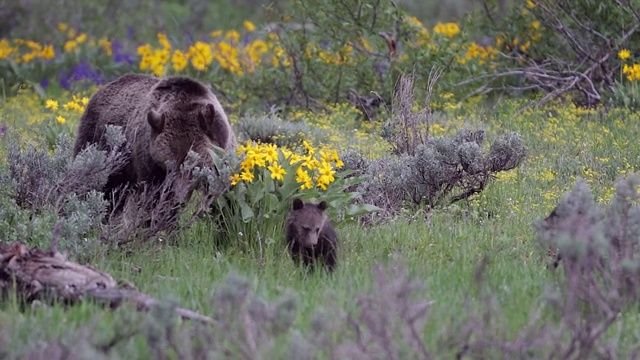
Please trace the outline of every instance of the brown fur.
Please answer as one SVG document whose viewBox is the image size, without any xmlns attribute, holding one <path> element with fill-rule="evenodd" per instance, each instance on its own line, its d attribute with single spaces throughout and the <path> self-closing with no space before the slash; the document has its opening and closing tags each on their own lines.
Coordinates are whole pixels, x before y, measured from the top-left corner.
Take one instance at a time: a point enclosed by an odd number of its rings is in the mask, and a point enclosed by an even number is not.
<svg viewBox="0 0 640 360">
<path fill-rule="evenodd" d="M 104 86 L 91 98 L 81 119 L 73 153 L 74 158 L 89 144 L 96 143 L 99 149 L 108 150 L 104 137 L 106 124 L 110 124 L 122 126 L 128 144 L 131 148 L 131 155 L 126 167 L 119 173 L 111 175 L 104 192 L 109 192 L 119 186 L 141 182 L 159 183 L 166 177 L 166 161 L 174 161 L 178 164 L 183 162 L 189 150 L 195 150 L 205 164 L 211 159 L 207 150 L 214 144 L 226 150 L 236 149 L 235 135 L 221 106 L 216 97 L 207 86 L 195 80 L 184 77 L 171 77 L 162 79 L 151 76 L 138 74 L 127 74 Z"/>
<path fill-rule="evenodd" d="M 338 240 L 337 234 L 332 225 L 325 212 L 327 204 L 323 201 L 318 204 L 304 203 L 299 199 L 294 199 L 293 203 L 293 207 L 286 220 L 285 236 L 288 248 L 293 260 L 298 264 L 301 262 L 306 266 L 312 266 L 318 261 L 325 265 L 329 271 L 333 271 L 336 265 L 337 260 Z"/>
</svg>

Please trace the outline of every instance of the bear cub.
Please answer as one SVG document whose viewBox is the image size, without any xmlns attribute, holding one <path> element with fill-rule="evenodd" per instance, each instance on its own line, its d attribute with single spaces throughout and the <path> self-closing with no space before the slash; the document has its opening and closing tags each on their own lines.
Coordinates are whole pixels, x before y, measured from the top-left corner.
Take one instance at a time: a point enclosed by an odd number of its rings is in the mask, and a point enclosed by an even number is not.
<svg viewBox="0 0 640 360">
<path fill-rule="evenodd" d="M 337 263 L 338 236 L 326 214 L 327 203 L 323 201 L 318 204 L 306 203 L 299 199 L 294 199 L 292 209 L 288 215 L 285 226 L 285 234 L 288 249 L 293 260 L 297 264 L 303 263 L 308 268 L 313 269 L 317 263 L 324 265 L 329 272 L 333 271 Z"/>
</svg>

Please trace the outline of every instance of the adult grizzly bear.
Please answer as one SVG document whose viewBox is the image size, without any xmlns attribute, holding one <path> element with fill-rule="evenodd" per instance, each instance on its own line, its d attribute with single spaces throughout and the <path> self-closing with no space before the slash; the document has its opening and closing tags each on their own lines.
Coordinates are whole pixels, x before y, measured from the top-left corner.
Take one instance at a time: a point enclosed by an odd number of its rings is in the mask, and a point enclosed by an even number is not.
<svg viewBox="0 0 640 360">
<path fill-rule="evenodd" d="M 162 79 L 151 76 L 138 74 L 127 74 L 104 86 L 92 96 L 81 119 L 73 152 L 74 159 L 88 144 L 96 144 L 99 149 L 108 151 L 105 137 L 106 124 L 117 125 L 122 127 L 131 155 L 122 171 L 112 174 L 103 190 L 108 194 L 120 186 L 142 182 L 157 184 L 163 181 L 166 175 L 166 162 L 171 160 L 181 165 L 190 150 L 197 152 L 205 164 L 211 159 L 208 150 L 214 144 L 228 151 L 236 147 L 235 135 L 224 111 L 216 97 L 207 86 L 196 80 L 185 77 L 171 77 Z"/>
<path fill-rule="evenodd" d="M 331 273 L 334 269 L 337 262 L 338 237 L 325 211 L 327 207 L 327 203 L 323 201 L 318 204 L 305 203 L 299 199 L 294 199 L 292 210 L 289 214 L 286 220 L 285 234 L 287 246 L 293 260 L 298 264 L 301 262 L 306 266 L 313 268 L 316 262 L 324 264 Z"/>
</svg>

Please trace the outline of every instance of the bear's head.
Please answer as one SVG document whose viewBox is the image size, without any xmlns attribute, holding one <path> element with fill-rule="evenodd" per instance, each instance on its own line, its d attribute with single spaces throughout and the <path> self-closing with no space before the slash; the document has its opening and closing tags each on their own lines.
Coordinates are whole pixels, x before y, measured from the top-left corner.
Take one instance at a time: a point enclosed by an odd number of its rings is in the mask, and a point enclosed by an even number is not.
<svg viewBox="0 0 640 360">
<path fill-rule="evenodd" d="M 213 93 L 203 85 L 188 79 L 168 79 L 156 87 L 153 92 L 158 97 L 157 106 L 148 110 L 146 120 L 151 128 L 150 135 L 149 152 L 153 161 L 162 167 L 168 161 L 173 161 L 180 165 L 191 149 L 200 155 L 200 163 L 211 165 L 211 150 L 213 144 L 227 150 L 233 149 L 235 142 L 233 132 L 224 111 Z"/>
<path fill-rule="evenodd" d="M 327 216 L 325 211 L 327 207 L 327 203 L 323 201 L 318 204 L 305 203 L 299 199 L 294 199 L 293 206 L 288 218 L 288 230 L 291 237 L 302 246 L 309 247 L 315 246 L 318 242 L 319 236 L 327 220 Z"/>
</svg>

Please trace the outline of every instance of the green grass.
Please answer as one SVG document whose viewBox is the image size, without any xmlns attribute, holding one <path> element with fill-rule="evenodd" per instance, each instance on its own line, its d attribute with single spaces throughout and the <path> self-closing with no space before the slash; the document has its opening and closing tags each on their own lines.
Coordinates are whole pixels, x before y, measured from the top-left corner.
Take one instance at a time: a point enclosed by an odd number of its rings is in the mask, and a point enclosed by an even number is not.
<svg viewBox="0 0 640 360">
<path fill-rule="evenodd" d="M 306 275 L 290 261 L 280 241 L 265 248 L 265 261 L 263 266 L 258 265 L 255 254 L 240 253 L 231 249 L 223 255 L 209 244 L 207 237 L 186 239 L 177 247 L 166 247 L 140 251 L 129 257 L 118 254 L 96 259 L 90 263 L 120 279 L 127 279 L 137 285 L 141 291 L 167 301 L 175 301 L 182 306 L 210 315 L 209 298 L 212 291 L 231 272 L 247 277 L 258 293 L 272 299 L 288 290 L 296 292 L 298 301 L 298 318 L 294 327 L 308 328 L 315 311 L 326 306 L 328 298 L 332 305 L 346 310 L 355 307 L 356 294 L 365 293 L 370 289 L 372 281 L 371 269 L 374 264 L 383 263 L 389 264 L 401 259 L 406 263 L 411 273 L 428 285 L 427 297 L 435 301 L 426 341 L 432 345 L 443 325 L 460 314 L 464 307 L 464 300 L 473 290 L 473 270 L 486 253 L 491 257 L 490 282 L 496 286 L 511 328 L 516 329 L 527 323 L 528 309 L 537 304 L 542 284 L 547 277 L 541 257 L 528 255 L 534 251 L 531 241 L 514 242 L 520 226 L 529 226 L 524 218 L 505 229 L 499 220 L 487 220 L 481 226 L 475 220 L 461 219 L 444 213 L 433 216 L 431 226 L 420 220 L 411 222 L 401 221 L 387 226 L 364 229 L 354 226 L 340 229 L 342 247 L 340 267 L 332 277 L 325 274 Z M 11 326 L 10 352 L 24 350 L 24 342 L 63 336 L 75 328 L 82 327 L 97 314 L 101 315 L 100 327 L 109 332 L 110 326 L 117 326 L 123 316 L 89 305 L 83 305 L 66 310 L 58 307 L 44 308 L 21 315 L 13 305 L 6 308 L 0 318 L 21 319 Z M 131 316 L 131 310 L 123 310 Z M 36 323 L 37 331 L 32 330 Z"/>
</svg>

